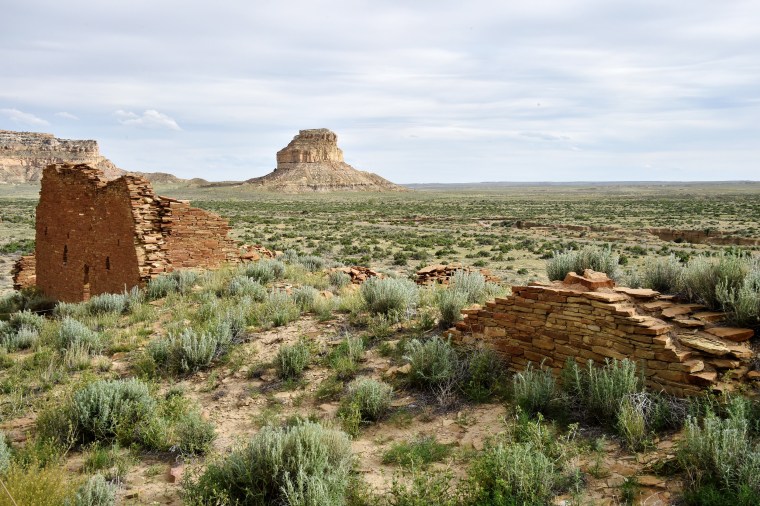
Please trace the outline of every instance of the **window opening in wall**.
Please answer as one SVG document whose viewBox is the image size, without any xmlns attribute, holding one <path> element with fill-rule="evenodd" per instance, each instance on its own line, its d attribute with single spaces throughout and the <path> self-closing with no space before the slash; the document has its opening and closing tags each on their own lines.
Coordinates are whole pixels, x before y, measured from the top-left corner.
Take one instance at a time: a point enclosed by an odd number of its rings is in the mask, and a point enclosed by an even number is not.
<svg viewBox="0 0 760 506">
<path fill-rule="evenodd" d="M 89 265 L 85 264 L 83 268 L 83 300 L 89 300 L 90 294 Z"/>
<path fill-rule="evenodd" d="M 111 267 L 110 262 L 110 257 L 107 256 L 106 258 L 105 265 L 106 270 L 110 270 Z"/>
<path fill-rule="evenodd" d="M 47 236 L 48 232 L 48 228 L 49 227 L 45 226 L 44 231 L 44 235 Z"/>
<path fill-rule="evenodd" d="M 68 260 L 68 249 L 67 245 L 64 245 L 63 256 L 63 264 L 66 265 Z"/>
</svg>

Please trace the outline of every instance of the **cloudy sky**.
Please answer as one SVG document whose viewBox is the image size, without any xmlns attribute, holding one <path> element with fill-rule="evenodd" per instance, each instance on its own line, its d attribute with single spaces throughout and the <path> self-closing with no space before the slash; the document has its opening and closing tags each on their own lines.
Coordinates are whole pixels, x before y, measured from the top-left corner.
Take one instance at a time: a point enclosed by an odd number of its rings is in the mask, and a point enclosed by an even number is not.
<svg viewBox="0 0 760 506">
<path fill-rule="evenodd" d="M 265 174 L 275 166 L 275 155 L 300 129 L 325 127 L 336 131 L 347 162 L 400 183 L 494 181 L 693 180 L 760 179 L 760 4 L 757 0 L 623 1 L 610 0 L 452 1 L 217 0 L 213 2 L 162 0 L 59 1 L 28 0 L 5 3 L 0 21 L 0 129 L 50 132 L 60 137 L 98 139 L 102 153 L 122 168 L 212 179 L 244 179 Z"/>
</svg>

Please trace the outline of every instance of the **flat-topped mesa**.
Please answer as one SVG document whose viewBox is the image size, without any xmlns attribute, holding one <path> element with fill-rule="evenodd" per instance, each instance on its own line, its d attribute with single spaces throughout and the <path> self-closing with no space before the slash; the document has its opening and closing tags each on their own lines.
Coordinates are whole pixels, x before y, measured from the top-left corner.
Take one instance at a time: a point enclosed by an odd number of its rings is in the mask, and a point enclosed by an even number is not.
<svg viewBox="0 0 760 506">
<path fill-rule="evenodd" d="M 108 180 L 116 178 L 126 173 L 100 154 L 98 143 L 93 140 L 79 140 L 59 139 L 48 133 L 22 132 L 0 130 L 0 183 L 17 183 L 40 182 L 45 166 L 56 163 L 86 164 L 102 172 L 102 177 Z"/>
<path fill-rule="evenodd" d="M 343 151 L 337 145 L 337 135 L 333 132 L 327 129 L 314 129 L 300 130 L 298 135 L 284 148 L 277 153 L 277 169 L 287 168 L 288 164 L 304 163 L 335 162 L 344 163 Z"/>
<path fill-rule="evenodd" d="M 327 129 L 315 129 L 301 130 L 288 145 L 277 153 L 277 166 L 274 171 L 264 176 L 250 179 L 243 183 L 267 191 L 276 191 L 280 193 L 300 193 L 346 191 L 368 191 L 372 192 L 407 191 L 402 187 L 394 184 L 375 174 L 357 170 L 344 161 L 342 150 L 337 147 L 337 134 Z"/>
</svg>

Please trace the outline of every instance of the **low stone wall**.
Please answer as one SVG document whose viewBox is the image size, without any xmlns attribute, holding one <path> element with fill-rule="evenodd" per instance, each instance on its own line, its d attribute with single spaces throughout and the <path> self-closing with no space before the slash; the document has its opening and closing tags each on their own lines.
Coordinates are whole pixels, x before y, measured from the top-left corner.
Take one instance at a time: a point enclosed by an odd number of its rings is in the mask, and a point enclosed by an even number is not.
<svg viewBox="0 0 760 506">
<path fill-rule="evenodd" d="M 449 333 L 455 340 L 491 347 L 507 359 L 514 370 L 521 371 L 530 363 L 543 365 L 559 371 L 568 358 L 584 364 L 589 360 L 602 365 L 606 360 L 627 358 L 637 361 L 643 369 L 648 386 L 664 390 L 680 396 L 698 394 L 705 388 L 722 389 L 729 386 L 719 382 L 718 373 L 731 371 L 734 378 L 740 378 L 747 374 L 752 353 L 746 341 L 754 334 L 752 330 L 721 327 L 713 323 L 720 315 L 693 304 L 678 304 L 670 297 L 651 290 L 640 290 L 605 286 L 589 288 L 580 283 L 566 284 L 559 283 L 551 285 L 514 286 L 511 296 L 486 303 L 485 308 L 476 308 L 463 311 L 465 318 Z"/>
</svg>

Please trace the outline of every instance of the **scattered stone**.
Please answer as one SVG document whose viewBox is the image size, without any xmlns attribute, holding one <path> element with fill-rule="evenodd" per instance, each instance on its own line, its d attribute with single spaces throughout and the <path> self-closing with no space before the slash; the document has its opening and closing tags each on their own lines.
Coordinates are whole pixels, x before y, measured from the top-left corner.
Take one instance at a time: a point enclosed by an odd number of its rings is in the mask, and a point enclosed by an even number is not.
<svg viewBox="0 0 760 506">
<path fill-rule="evenodd" d="M 462 263 L 457 262 L 448 264 L 435 264 L 427 266 L 417 271 L 416 276 L 416 283 L 420 285 L 432 285 L 437 283 L 445 285 L 449 284 L 451 278 L 456 271 L 462 270 L 468 272 L 480 272 L 484 277 L 487 282 L 497 283 L 501 281 L 498 277 L 494 276 L 490 270 L 486 269 L 475 270 L 469 267 L 465 267 Z"/>
</svg>

